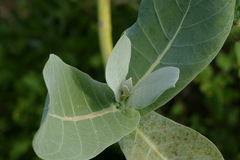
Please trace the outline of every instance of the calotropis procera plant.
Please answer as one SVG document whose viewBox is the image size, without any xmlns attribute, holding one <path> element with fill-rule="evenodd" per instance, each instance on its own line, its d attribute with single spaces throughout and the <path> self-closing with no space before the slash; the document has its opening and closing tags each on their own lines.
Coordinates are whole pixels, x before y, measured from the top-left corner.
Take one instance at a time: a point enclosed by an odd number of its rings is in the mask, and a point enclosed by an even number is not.
<svg viewBox="0 0 240 160">
<path fill-rule="evenodd" d="M 55 55 L 51 55 L 45 67 L 43 72 L 48 91 L 47 97 L 40 128 L 33 139 L 33 148 L 40 158 L 50 160 L 85 160 L 93 158 L 106 148 L 114 143 L 118 142 L 127 160 L 183 160 L 187 159 L 216 160 L 223 159 L 222 155 L 210 141 L 195 131 L 157 114 L 154 110 L 162 106 L 180 91 L 199 73 L 208 65 L 220 50 L 231 28 L 234 15 L 235 0 L 142 0 L 137 21 L 133 26 L 126 30 L 115 46 L 106 66 L 106 78 L 107 84 L 98 82 L 94 80 L 86 74 L 66 64 Z"/>
</svg>

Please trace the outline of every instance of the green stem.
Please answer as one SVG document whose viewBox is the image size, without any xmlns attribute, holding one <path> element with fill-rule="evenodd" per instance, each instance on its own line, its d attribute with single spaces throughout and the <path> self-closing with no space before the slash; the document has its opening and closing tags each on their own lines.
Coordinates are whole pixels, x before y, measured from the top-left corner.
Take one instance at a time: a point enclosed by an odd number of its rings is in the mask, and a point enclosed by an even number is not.
<svg viewBox="0 0 240 160">
<path fill-rule="evenodd" d="M 98 0 L 98 26 L 99 40 L 101 52 L 104 64 L 105 65 L 106 65 L 108 58 L 111 53 L 113 48 L 112 40 L 112 36 L 111 19 L 111 0 Z"/>
</svg>

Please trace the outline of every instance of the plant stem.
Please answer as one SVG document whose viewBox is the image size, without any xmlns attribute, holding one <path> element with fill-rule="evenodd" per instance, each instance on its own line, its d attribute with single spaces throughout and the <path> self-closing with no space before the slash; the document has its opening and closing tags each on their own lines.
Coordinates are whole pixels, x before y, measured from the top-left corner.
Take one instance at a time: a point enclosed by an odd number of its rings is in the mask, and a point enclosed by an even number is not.
<svg viewBox="0 0 240 160">
<path fill-rule="evenodd" d="M 108 58 L 112 51 L 113 46 L 112 41 L 112 36 L 111 19 L 111 0 L 98 0 L 98 26 L 99 40 L 101 52 L 104 64 L 105 65 L 106 65 Z"/>
</svg>

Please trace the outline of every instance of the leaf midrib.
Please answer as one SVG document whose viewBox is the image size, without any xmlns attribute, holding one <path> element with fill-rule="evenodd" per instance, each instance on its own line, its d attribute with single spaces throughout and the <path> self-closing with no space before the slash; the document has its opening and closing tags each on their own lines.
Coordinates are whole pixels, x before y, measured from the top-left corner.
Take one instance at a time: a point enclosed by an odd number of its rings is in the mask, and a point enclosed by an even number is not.
<svg viewBox="0 0 240 160">
<path fill-rule="evenodd" d="M 90 114 L 79 116 L 67 117 L 63 117 L 55 114 L 49 113 L 48 114 L 49 116 L 60 119 L 60 120 L 69 121 L 78 121 L 82 120 L 91 119 L 101 116 L 102 116 L 111 112 L 113 112 L 117 111 L 117 110 L 116 106 L 113 106 L 108 108 L 95 112 L 94 112 Z"/>
<path fill-rule="evenodd" d="M 168 158 L 167 158 L 163 155 L 162 154 L 159 149 L 158 149 L 154 143 L 155 142 L 150 141 L 152 140 L 148 138 L 144 133 L 145 132 L 143 132 L 137 127 L 135 130 L 136 134 L 137 134 L 147 143 L 150 148 L 152 148 L 153 151 L 163 160 L 168 160 Z"/>
<path fill-rule="evenodd" d="M 135 87 L 141 83 L 151 72 L 152 74 L 152 72 L 160 63 L 160 62 L 162 59 L 166 54 L 171 47 L 174 41 L 178 35 L 182 27 L 182 25 L 190 8 L 191 0 L 190 0 L 186 11 L 174 35 L 171 40 L 170 40 L 165 48 L 162 53 L 163 54 L 160 54 L 156 60 L 150 67 L 146 72 L 138 81 L 134 87 Z M 153 44 L 149 38 L 148 39 L 152 45 L 153 45 Z M 153 1 L 154 5 L 154 9 L 156 5 L 155 6 L 154 0 Z M 139 21 L 138 24 L 139 24 L 140 28 L 142 28 L 140 24 L 139 23 Z M 155 10 L 156 12 L 156 9 Z"/>
</svg>

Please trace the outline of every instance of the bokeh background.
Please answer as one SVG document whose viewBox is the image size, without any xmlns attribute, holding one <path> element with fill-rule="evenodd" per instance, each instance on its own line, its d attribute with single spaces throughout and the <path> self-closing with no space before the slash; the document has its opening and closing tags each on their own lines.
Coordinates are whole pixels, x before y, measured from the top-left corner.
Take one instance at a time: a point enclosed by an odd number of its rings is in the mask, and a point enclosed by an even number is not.
<svg viewBox="0 0 240 160">
<path fill-rule="evenodd" d="M 0 0 L 0 160 L 38 160 L 31 146 L 32 139 L 38 128 L 40 123 L 42 111 L 47 91 L 42 76 L 42 70 L 50 54 L 53 53 L 59 56 L 67 63 L 76 67 L 92 76 L 95 79 L 104 82 L 104 67 L 101 58 L 98 40 L 97 5 L 96 0 Z M 198 131 L 210 139 L 219 148 L 226 160 L 240 160 L 240 41 L 240 30 L 235 21 L 232 31 L 221 52 L 211 64 L 189 85 L 180 93 L 166 105 L 157 110 L 162 114 L 180 123 L 188 126 Z M 138 4 L 139 0 L 112 0 L 112 14 L 113 40 L 115 44 L 123 31 L 134 23 L 137 17 Z M 98 160 L 106 160 L 111 159 L 120 160 L 124 160 L 124 157 L 119 149 L 119 145 L 115 144 L 93 159 Z"/>
</svg>

